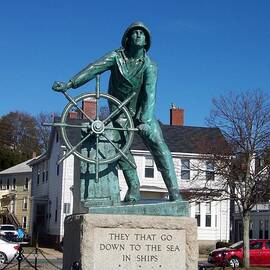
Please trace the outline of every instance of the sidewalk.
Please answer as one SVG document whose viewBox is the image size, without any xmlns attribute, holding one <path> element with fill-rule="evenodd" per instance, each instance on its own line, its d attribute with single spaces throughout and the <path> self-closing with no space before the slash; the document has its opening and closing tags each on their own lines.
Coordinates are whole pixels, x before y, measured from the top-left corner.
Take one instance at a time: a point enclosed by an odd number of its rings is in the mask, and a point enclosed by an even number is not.
<svg viewBox="0 0 270 270">
<path fill-rule="evenodd" d="M 208 254 L 199 254 L 199 259 L 197 260 L 202 261 L 207 261 L 208 259 Z"/>
<path fill-rule="evenodd" d="M 42 252 L 47 259 L 52 260 L 50 259 L 62 260 L 63 258 L 63 253 L 59 252 L 59 251 L 52 248 L 47 248 L 39 247 L 38 253 L 38 257 L 41 257 L 40 251 Z M 29 255 L 29 259 L 30 257 L 31 259 L 35 257 L 35 247 L 23 247 L 25 257 Z M 32 253 L 31 254 L 31 255 L 28 254 Z"/>
<path fill-rule="evenodd" d="M 62 261 L 63 257 L 63 253 L 57 250 L 50 248 L 40 248 L 40 250 L 42 250 L 44 254 L 48 259 L 52 258 L 53 259 L 61 259 Z"/>
</svg>

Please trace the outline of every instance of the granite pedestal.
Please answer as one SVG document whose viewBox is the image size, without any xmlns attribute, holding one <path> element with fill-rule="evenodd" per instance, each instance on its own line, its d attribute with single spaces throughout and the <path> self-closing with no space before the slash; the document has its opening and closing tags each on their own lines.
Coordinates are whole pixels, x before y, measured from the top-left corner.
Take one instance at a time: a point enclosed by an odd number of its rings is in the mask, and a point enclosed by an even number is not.
<svg viewBox="0 0 270 270">
<path fill-rule="evenodd" d="M 197 224 L 194 218 L 185 217 L 134 215 L 99 214 L 79 214 L 68 216 L 65 221 L 64 257 L 63 270 L 72 269 L 72 264 L 79 261 L 83 270 L 148 270 L 152 269 L 169 270 L 197 270 L 198 264 Z"/>
</svg>

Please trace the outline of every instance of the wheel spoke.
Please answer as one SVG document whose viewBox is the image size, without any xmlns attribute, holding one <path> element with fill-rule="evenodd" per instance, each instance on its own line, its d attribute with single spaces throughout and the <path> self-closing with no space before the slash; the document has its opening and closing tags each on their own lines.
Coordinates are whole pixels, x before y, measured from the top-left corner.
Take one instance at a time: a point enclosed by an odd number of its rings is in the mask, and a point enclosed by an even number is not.
<svg viewBox="0 0 270 270">
<path fill-rule="evenodd" d="M 93 133 L 91 130 L 90 133 L 87 135 L 78 143 L 69 150 L 57 163 L 57 164 L 61 164 L 60 163 L 74 152 L 78 146 L 79 146 L 90 137 Z"/>
<path fill-rule="evenodd" d="M 95 169 L 96 175 L 95 180 L 96 184 L 99 180 L 99 160 L 98 156 L 99 146 L 99 136 L 97 133 L 96 140 L 96 162 Z"/>
<path fill-rule="evenodd" d="M 88 122 L 87 125 L 77 125 L 62 123 L 42 123 L 43 126 L 48 126 L 59 127 L 63 127 L 78 128 L 85 128 L 89 127 L 89 126 Z"/>
<path fill-rule="evenodd" d="M 136 165 L 128 159 L 127 155 L 119 148 L 118 148 L 116 144 L 109 139 L 108 136 L 107 137 L 104 133 L 102 134 L 101 135 L 106 138 L 109 143 L 121 154 L 132 167 L 136 169 Z"/>
<path fill-rule="evenodd" d="M 96 120 L 99 120 L 99 112 L 98 114 L 99 109 L 99 105 L 98 101 L 100 97 L 100 75 L 97 75 L 96 78 Z"/>
<path fill-rule="evenodd" d="M 67 94 L 67 92 L 63 92 L 63 93 L 68 100 L 84 115 L 92 124 L 94 121 L 94 120 L 89 117 L 78 105 L 72 98 L 72 97 Z"/>
<path fill-rule="evenodd" d="M 99 120 L 99 112 L 98 114 L 99 108 L 99 99 L 96 99 L 96 120 Z"/>
<path fill-rule="evenodd" d="M 125 131 L 138 131 L 138 129 L 136 128 L 120 128 L 110 127 L 106 126 L 105 129 L 106 130 L 110 130 Z"/>
<path fill-rule="evenodd" d="M 122 109 L 136 94 L 134 91 L 133 94 L 118 106 L 117 109 L 115 109 L 103 122 L 105 126 L 109 121 L 111 121 L 111 119 L 121 112 Z"/>
<path fill-rule="evenodd" d="M 96 99 L 99 99 L 100 97 L 100 75 L 97 75 L 96 78 Z"/>
</svg>

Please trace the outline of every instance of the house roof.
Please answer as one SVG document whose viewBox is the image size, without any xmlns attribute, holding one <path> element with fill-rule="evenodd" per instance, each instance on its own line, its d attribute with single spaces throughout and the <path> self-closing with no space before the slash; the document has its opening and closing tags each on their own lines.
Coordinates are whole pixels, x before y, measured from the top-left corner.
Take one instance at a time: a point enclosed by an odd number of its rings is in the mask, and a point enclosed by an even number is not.
<svg viewBox="0 0 270 270">
<path fill-rule="evenodd" d="M 31 160 L 28 160 L 14 166 L 4 170 L 0 172 L 0 175 L 8 174 L 23 173 L 32 172 L 32 170 L 30 166 L 27 164 L 33 159 L 29 159 Z"/>
<path fill-rule="evenodd" d="M 186 153 L 200 153 L 198 154 L 207 153 L 211 153 L 213 149 L 213 146 L 221 143 L 225 145 L 226 143 L 224 138 L 219 128 L 196 127 L 188 126 L 178 126 L 166 125 L 160 124 L 165 141 L 167 144 L 171 152 Z M 134 141 L 131 148 L 133 150 L 147 150 L 147 148 L 140 136 L 137 134 L 135 134 Z"/>
</svg>

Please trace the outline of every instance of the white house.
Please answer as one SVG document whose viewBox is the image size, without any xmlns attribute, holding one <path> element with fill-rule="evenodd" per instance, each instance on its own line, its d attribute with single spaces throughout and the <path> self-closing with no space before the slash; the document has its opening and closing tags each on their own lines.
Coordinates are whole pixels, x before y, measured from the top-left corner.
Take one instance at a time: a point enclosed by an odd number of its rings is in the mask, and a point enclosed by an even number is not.
<svg viewBox="0 0 270 270">
<path fill-rule="evenodd" d="M 269 233 L 270 229 L 270 192 L 269 187 L 266 191 L 265 196 L 259 200 L 257 196 L 257 203 L 252 209 L 250 215 L 250 226 L 249 235 L 250 239 L 269 239 L 270 235 Z M 232 236 L 232 241 L 236 242 L 243 239 L 243 224 L 241 214 L 236 204 L 232 201 L 231 205 L 231 209 L 233 209 L 232 214 L 231 224 Z M 260 172 L 261 176 L 265 178 L 269 186 L 269 177 L 270 173 L 269 166 L 269 152 L 264 155 L 259 155 L 255 157 L 251 165 L 252 176 L 256 172 Z"/>
<path fill-rule="evenodd" d="M 65 216 L 72 213 L 73 205 L 72 189 L 75 171 L 74 168 L 74 158 L 71 154 L 61 165 L 57 165 L 57 161 L 63 154 L 62 142 L 58 128 L 52 128 L 49 149 L 44 155 L 30 162 L 33 169 L 32 184 L 32 195 L 33 199 L 32 218 L 32 224 L 31 231 L 34 233 L 46 234 L 57 241 L 63 236 L 64 232 L 63 226 Z M 202 139 L 207 140 L 211 143 L 216 143 L 218 139 L 223 138 L 219 130 L 210 128 L 198 127 L 191 127 L 183 126 L 183 111 L 174 107 L 171 110 L 171 125 L 161 125 L 164 137 L 172 154 L 181 192 L 185 196 L 189 191 L 195 171 L 193 171 L 192 164 L 197 162 L 201 157 L 199 149 Z M 230 206 L 228 201 L 217 202 L 219 201 L 206 202 L 203 201 L 199 202 L 192 202 L 190 205 L 190 215 L 198 219 L 198 239 L 203 244 L 213 244 L 220 240 L 229 241 L 229 216 Z M 136 135 L 131 148 L 134 155 L 138 173 L 141 185 L 140 190 L 143 199 L 160 199 L 167 196 L 167 191 L 161 176 L 156 167 L 151 157 L 150 153 L 142 141 L 140 137 Z M 122 172 L 120 170 L 119 175 L 119 181 L 122 199 L 125 195 L 127 188 Z M 70 140 L 75 142 L 79 138 L 77 132 L 70 132 Z M 198 183 L 198 188 L 202 187 L 204 179 L 200 178 Z"/>
<path fill-rule="evenodd" d="M 64 234 L 64 220 L 67 215 L 72 213 L 73 200 L 72 189 L 74 178 L 74 158 L 72 155 L 66 159 L 62 164 L 57 165 L 57 162 L 63 153 L 61 146 L 62 144 L 57 131 L 53 128 L 51 133 L 48 151 L 44 154 L 33 160 L 29 164 L 32 168 L 32 202 L 31 225 L 31 233 L 35 238 L 38 233 L 39 240 L 46 235 L 46 239 L 51 242 L 55 242 L 57 243 Z"/>
</svg>

